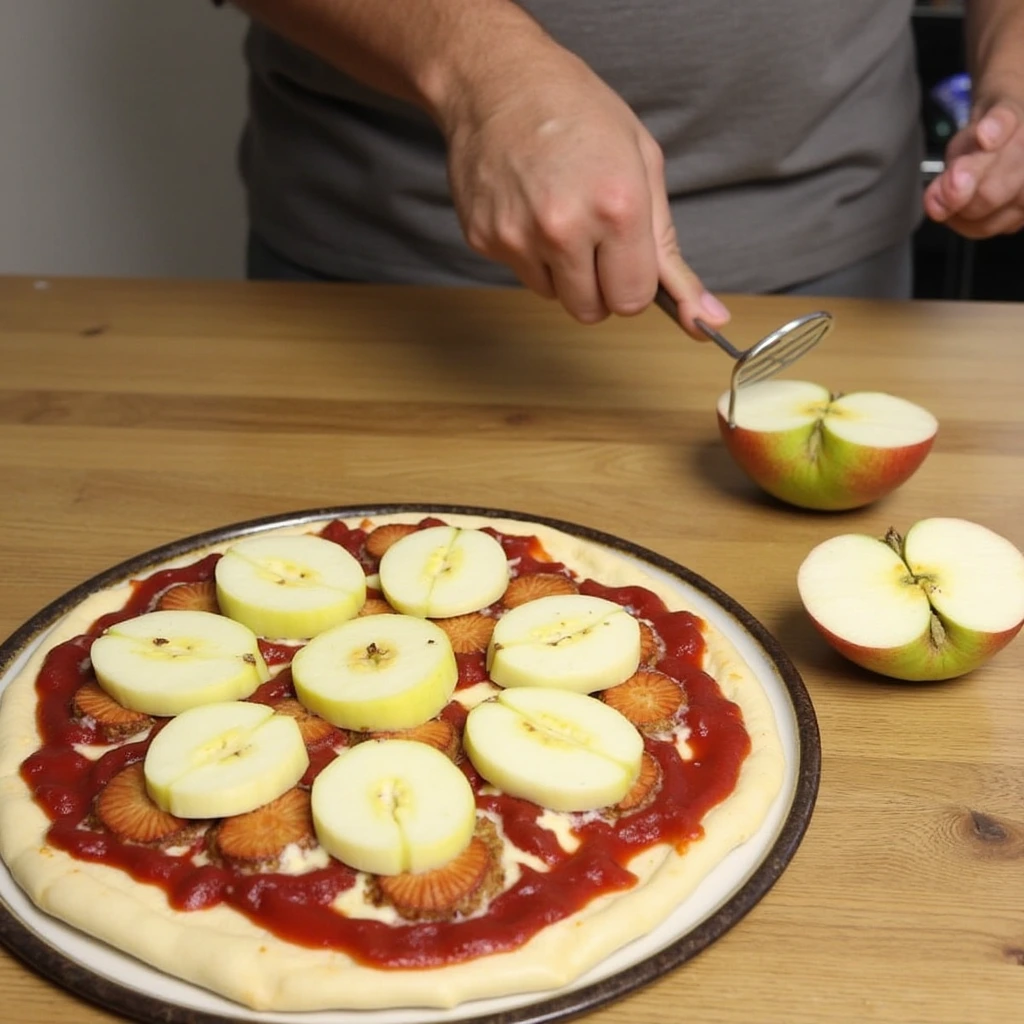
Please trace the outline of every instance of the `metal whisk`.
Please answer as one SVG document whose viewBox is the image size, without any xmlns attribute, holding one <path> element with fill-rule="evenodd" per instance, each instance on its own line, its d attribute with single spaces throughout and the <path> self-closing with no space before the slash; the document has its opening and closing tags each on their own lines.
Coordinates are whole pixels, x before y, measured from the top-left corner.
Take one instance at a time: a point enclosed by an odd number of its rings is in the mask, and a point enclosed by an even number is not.
<svg viewBox="0 0 1024 1024">
<path fill-rule="evenodd" d="M 747 349 L 741 350 L 732 345 L 723 335 L 699 319 L 695 319 L 696 326 L 710 339 L 735 360 L 731 380 L 728 414 L 728 426 L 735 428 L 735 406 L 737 391 L 742 387 L 771 377 L 796 361 L 817 344 L 833 327 L 833 315 L 824 311 L 817 311 L 800 317 L 783 325 Z M 654 301 L 673 321 L 681 326 L 676 301 L 660 284 Z"/>
</svg>

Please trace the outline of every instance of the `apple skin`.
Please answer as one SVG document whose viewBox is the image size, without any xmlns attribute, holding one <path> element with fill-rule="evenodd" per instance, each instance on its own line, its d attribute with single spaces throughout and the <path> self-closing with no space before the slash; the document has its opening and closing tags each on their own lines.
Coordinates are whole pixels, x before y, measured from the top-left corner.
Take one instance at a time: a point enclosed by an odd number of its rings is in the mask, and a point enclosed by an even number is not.
<svg viewBox="0 0 1024 1024">
<path fill-rule="evenodd" d="M 978 523 L 956 518 L 938 517 L 917 521 L 903 538 L 891 527 L 883 538 L 851 533 L 824 540 L 808 553 L 797 572 L 798 595 L 814 627 L 837 653 L 869 671 L 906 682 L 931 682 L 956 678 L 975 670 L 1009 644 L 1024 628 L 1024 555 L 1012 542 Z"/>
<path fill-rule="evenodd" d="M 738 465 L 767 493 L 794 506 L 821 511 L 843 511 L 867 505 L 894 491 L 915 473 L 932 449 L 934 436 L 916 444 L 898 448 L 880 448 L 859 444 L 836 436 L 825 426 L 810 425 L 788 430 L 765 432 L 748 430 L 738 425 L 730 428 L 726 415 L 719 409 L 718 424 L 725 446 Z M 817 445 L 812 439 L 816 431 L 821 432 Z"/>
<path fill-rule="evenodd" d="M 952 679 L 967 674 L 985 663 L 1012 641 L 1021 630 L 1023 623 L 999 633 L 985 634 L 954 627 L 946 622 L 945 628 L 948 645 L 936 650 L 927 631 L 910 643 L 896 648 L 875 649 L 853 644 L 835 635 L 808 613 L 814 626 L 830 646 L 839 654 L 853 663 L 874 673 L 905 682 L 934 682 Z"/>
<path fill-rule="evenodd" d="M 929 411 L 908 400 L 884 392 L 864 391 L 837 394 L 817 383 L 776 377 L 741 387 L 736 393 L 733 423 L 729 423 L 730 391 L 721 395 L 717 404 L 718 425 L 725 446 L 739 466 L 766 492 L 794 506 L 820 511 L 840 511 L 860 507 L 878 500 L 904 483 L 919 467 L 931 450 L 939 423 Z"/>
</svg>

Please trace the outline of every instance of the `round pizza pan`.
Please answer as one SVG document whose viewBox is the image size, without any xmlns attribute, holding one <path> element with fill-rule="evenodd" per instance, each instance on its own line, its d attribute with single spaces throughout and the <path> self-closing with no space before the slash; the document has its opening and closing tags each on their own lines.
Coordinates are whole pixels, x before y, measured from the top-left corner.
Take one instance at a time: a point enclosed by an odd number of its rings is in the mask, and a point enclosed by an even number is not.
<svg viewBox="0 0 1024 1024">
<path fill-rule="evenodd" d="M 262 1013 L 248 1010 L 173 978 L 161 992 L 161 972 L 142 966 L 150 976 L 144 984 L 134 976 L 139 964 L 126 954 L 112 953 L 124 961 L 125 971 L 108 970 L 109 947 L 103 947 L 103 967 L 94 963 L 90 947 L 101 945 L 33 908 L 0 863 L 0 943 L 35 971 L 80 998 L 141 1024 L 238 1024 L 243 1021 L 278 1024 L 545 1024 L 577 1017 L 623 997 L 686 963 L 732 928 L 764 897 L 792 860 L 810 822 L 820 781 L 820 738 L 814 709 L 801 677 L 776 638 L 741 605 L 702 576 L 654 552 L 619 537 L 570 522 L 514 511 L 454 505 L 391 504 L 314 509 L 237 523 L 172 542 L 121 563 L 76 586 L 33 616 L 0 645 L 0 692 L 29 651 L 45 639 L 45 633 L 87 598 L 212 545 L 268 530 L 397 513 L 416 515 L 466 515 L 542 524 L 633 560 L 645 571 L 667 578 L 689 590 L 696 612 L 709 619 L 738 645 L 773 700 L 787 758 L 787 777 L 751 857 L 732 868 L 723 890 L 702 897 L 708 905 L 697 921 L 674 932 L 672 922 L 626 948 L 567 988 L 500 1000 L 479 1000 L 448 1010 L 345 1011 Z"/>
</svg>

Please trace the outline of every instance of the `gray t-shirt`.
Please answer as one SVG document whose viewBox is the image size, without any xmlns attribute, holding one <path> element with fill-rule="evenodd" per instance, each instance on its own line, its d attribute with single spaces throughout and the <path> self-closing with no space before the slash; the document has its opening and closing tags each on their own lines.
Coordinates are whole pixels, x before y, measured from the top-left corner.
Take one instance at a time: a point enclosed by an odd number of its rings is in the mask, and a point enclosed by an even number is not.
<svg viewBox="0 0 1024 1024">
<path fill-rule="evenodd" d="M 921 218 L 919 98 L 910 21 L 911 0 L 684 0 L 524 0 L 524 6 L 561 43 L 579 55 L 629 103 L 664 149 L 668 190 L 683 255 L 713 290 L 760 292 L 788 287 L 848 265 L 905 239 Z M 326 274 L 358 280 L 444 284 L 512 284 L 512 272 L 475 254 L 465 245 L 448 190 L 443 139 L 427 117 L 416 109 L 368 89 L 261 26 L 252 26 L 245 46 L 250 68 L 250 116 L 241 145 L 241 167 L 248 190 L 251 228 L 286 258 Z"/>
</svg>

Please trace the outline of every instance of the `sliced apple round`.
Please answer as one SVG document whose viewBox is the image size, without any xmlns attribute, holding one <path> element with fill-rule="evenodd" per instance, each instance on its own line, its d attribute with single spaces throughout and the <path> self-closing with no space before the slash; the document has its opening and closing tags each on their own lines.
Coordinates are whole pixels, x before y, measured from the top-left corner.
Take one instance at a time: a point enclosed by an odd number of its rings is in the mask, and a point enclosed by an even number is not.
<svg viewBox="0 0 1024 1024">
<path fill-rule="evenodd" d="M 402 613 L 427 618 L 448 618 L 480 610 L 497 601 L 509 583 L 509 568 L 504 549 L 493 536 L 481 530 L 439 526 L 416 531 L 395 541 L 382 556 L 379 567 L 380 586 L 389 603 Z"/>
<path fill-rule="evenodd" d="M 224 616 L 209 612 L 168 610 L 144 614 L 113 625 L 92 643 L 90 657 L 99 685 L 123 707 L 150 715 L 172 716 L 198 705 L 247 697 L 269 678 L 269 672 L 260 651 L 256 635 L 247 627 Z"/>
<path fill-rule="evenodd" d="M 729 393 L 721 395 L 717 408 L 720 431 L 726 447 L 739 466 L 768 493 L 792 505 L 817 510 L 841 510 L 859 507 L 877 500 L 902 485 L 920 466 L 931 449 L 939 424 L 930 412 L 907 400 L 881 392 L 856 392 L 834 397 L 827 388 L 805 381 L 777 379 L 742 387 L 736 395 L 734 427 L 728 421 Z"/>
<path fill-rule="evenodd" d="M 476 820 L 475 798 L 466 776 L 444 754 L 424 744 L 407 740 L 368 740 L 344 751 L 316 776 L 311 793 L 314 826 L 321 845 L 336 858 L 357 869 L 383 875 L 425 871 L 442 866 L 465 849 L 473 836 Z"/>
<path fill-rule="evenodd" d="M 232 545 L 217 562 L 215 573 L 218 603 L 225 614 L 247 626 L 258 635 L 276 639 L 307 639 L 354 617 L 362 606 L 366 596 L 366 578 L 363 568 L 351 554 L 338 544 L 311 534 L 249 537 Z"/>
<path fill-rule="evenodd" d="M 568 690 L 541 688 L 505 690 L 471 710 L 465 724 L 464 745 L 470 761 L 483 778 L 507 794 L 520 797 L 557 811 L 586 811 L 616 803 L 624 797 L 639 775 L 644 742 L 638 730 L 620 713 L 594 697 Z"/>
<path fill-rule="evenodd" d="M 914 524 L 903 539 L 892 529 L 883 539 L 859 534 L 845 534 L 827 540 L 810 551 L 799 569 L 797 582 L 800 598 L 816 627 L 835 650 L 860 666 L 886 676 L 907 681 L 932 681 L 957 677 L 977 668 L 1010 642 L 1024 625 L 1024 556 L 1010 541 L 981 525 L 957 518 L 930 518 Z"/>
<path fill-rule="evenodd" d="M 296 720 L 285 715 L 276 715 L 269 706 L 240 700 L 204 705 L 184 712 L 163 727 L 150 744 L 143 766 L 149 796 L 163 810 L 182 818 L 204 819 L 243 814 L 272 801 L 299 782 L 310 761 Z"/>
<path fill-rule="evenodd" d="M 559 594 L 533 600 L 507 611 L 497 622 L 488 647 L 487 666 L 492 681 L 502 687 L 551 687 L 589 693 L 616 685 L 633 675 L 639 665 L 641 635 L 638 621 L 618 604 L 598 597 L 575 594 Z"/>
<path fill-rule="evenodd" d="M 424 619 L 406 615 L 386 614 L 356 618 L 317 636 L 295 654 L 291 667 L 297 697 L 305 706 L 338 727 L 354 730 L 395 730 L 417 726 L 439 713 L 451 697 L 458 679 L 458 668 L 449 638 L 440 627 Z"/>
</svg>

